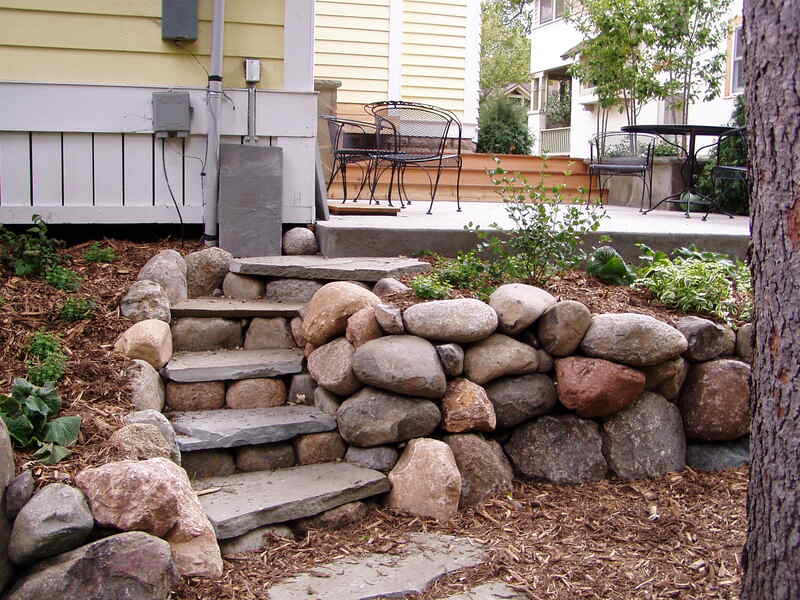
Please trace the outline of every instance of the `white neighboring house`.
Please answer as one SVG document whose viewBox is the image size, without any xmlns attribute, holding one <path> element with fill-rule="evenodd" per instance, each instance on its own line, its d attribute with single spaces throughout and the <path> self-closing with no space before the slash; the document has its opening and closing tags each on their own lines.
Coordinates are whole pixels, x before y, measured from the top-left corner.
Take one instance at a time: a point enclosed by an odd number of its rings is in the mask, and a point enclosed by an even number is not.
<svg viewBox="0 0 800 600">
<path fill-rule="evenodd" d="M 582 36 L 573 25 L 563 18 L 567 4 L 566 0 L 535 0 L 531 36 L 531 69 L 532 77 L 529 128 L 534 137 L 533 154 L 568 155 L 577 158 L 589 158 L 589 139 L 596 133 L 599 104 L 593 89 L 584 87 L 578 79 L 570 76 L 566 70 L 575 59 L 574 49 L 582 41 Z M 693 103 L 689 110 L 689 123 L 719 125 L 727 123 L 733 110 L 735 96 L 744 92 L 743 69 L 742 0 L 734 0 L 726 17 L 732 27 L 725 43 L 726 59 L 725 79 L 720 96 L 713 101 Z M 661 124 L 669 122 L 669 114 L 663 101 L 652 101 L 643 106 L 638 118 L 639 124 Z M 571 96 L 571 108 L 560 120 L 548 119 L 545 109 L 548 96 Z M 607 131 L 617 131 L 627 123 L 624 114 L 613 109 L 609 112 Z"/>
</svg>

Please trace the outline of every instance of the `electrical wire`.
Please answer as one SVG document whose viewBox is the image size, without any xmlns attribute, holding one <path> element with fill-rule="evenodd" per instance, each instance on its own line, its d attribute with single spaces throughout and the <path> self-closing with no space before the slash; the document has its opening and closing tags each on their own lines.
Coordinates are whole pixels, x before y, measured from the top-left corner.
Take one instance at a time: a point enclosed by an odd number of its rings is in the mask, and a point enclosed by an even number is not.
<svg viewBox="0 0 800 600">
<path fill-rule="evenodd" d="M 162 138 L 162 166 L 165 179 L 169 193 L 171 197 L 180 222 L 180 227 L 181 247 L 183 250 L 185 237 L 185 227 L 181 212 L 170 183 L 166 166 L 165 157 L 165 150 L 166 138 Z"/>
</svg>

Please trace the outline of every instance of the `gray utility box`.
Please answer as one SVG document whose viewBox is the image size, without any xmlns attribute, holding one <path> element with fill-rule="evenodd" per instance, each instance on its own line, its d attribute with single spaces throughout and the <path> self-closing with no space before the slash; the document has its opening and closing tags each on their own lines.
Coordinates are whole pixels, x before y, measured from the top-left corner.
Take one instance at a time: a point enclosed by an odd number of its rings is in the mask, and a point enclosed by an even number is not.
<svg viewBox="0 0 800 600">
<path fill-rule="evenodd" d="M 198 0 L 162 0 L 162 17 L 161 21 L 162 29 L 162 39 L 173 41 L 196 41 L 198 38 Z"/>
<path fill-rule="evenodd" d="M 220 148 L 219 217 L 219 246 L 237 257 L 277 256 L 281 254 L 282 230 L 283 160 L 282 148 L 277 147 L 266 147 L 236 144 L 222 144 Z"/>
<path fill-rule="evenodd" d="M 154 92 L 152 96 L 153 118 L 153 130 L 158 138 L 171 136 L 186 137 L 190 133 L 192 108 L 190 102 L 190 96 L 188 92 Z"/>
</svg>

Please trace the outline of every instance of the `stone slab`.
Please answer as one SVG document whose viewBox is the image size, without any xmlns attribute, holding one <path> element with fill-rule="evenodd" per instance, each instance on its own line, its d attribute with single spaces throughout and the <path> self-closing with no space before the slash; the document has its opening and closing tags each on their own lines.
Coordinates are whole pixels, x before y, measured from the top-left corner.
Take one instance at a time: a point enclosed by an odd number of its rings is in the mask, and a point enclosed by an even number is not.
<svg viewBox="0 0 800 600">
<path fill-rule="evenodd" d="M 162 376 L 171 381 L 183 383 L 273 377 L 302 372 L 303 351 L 296 349 L 266 349 L 264 350 L 226 350 L 203 352 L 186 352 L 174 354 L 171 360 L 161 371 Z"/>
<path fill-rule="evenodd" d="M 380 472 L 346 463 L 323 463 L 272 471 L 258 471 L 196 480 L 192 483 L 196 491 L 220 487 L 219 491 L 199 496 L 200 501 L 215 529 L 218 539 L 228 539 L 242 535 L 258 527 L 312 516 L 344 504 L 386 492 L 391 488 L 388 479 Z M 303 593 L 293 598 L 307 597 Z"/>
<path fill-rule="evenodd" d="M 295 600 L 299 598 L 312 598 L 316 600 L 361 600 L 402 597 L 423 592 L 436 580 L 452 571 L 481 564 L 487 559 L 487 554 L 476 541 L 466 538 L 429 533 L 409 533 L 409 541 L 401 555 L 371 554 L 359 559 L 346 557 L 315 568 L 313 572 L 304 574 L 272 586 L 268 591 L 268 600 Z"/>
<path fill-rule="evenodd" d="M 528 597 L 521 592 L 517 592 L 511 587 L 503 583 L 497 582 L 489 582 L 475 587 L 462 593 L 447 597 L 445 600 L 523 600 Z"/>
<path fill-rule="evenodd" d="M 171 307 L 171 318 L 195 317 L 242 318 L 259 317 L 263 318 L 286 317 L 291 318 L 299 315 L 299 311 L 303 307 L 303 303 L 281 303 L 256 300 L 245 300 L 226 298 L 199 298 L 183 301 Z"/>
<path fill-rule="evenodd" d="M 377 281 L 383 278 L 428 272 L 432 268 L 429 264 L 415 259 L 403 258 L 376 258 L 372 257 L 328 258 L 320 256 L 269 256 L 234 260 L 230 265 L 230 271 L 238 274 L 290 278 L 333 280 Z"/>
<path fill-rule="evenodd" d="M 336 418 L 313 407 L 300 405 L 250 409 L 226 409 L 171 413 L 170 419 L 176 434 L 176 440 L 182 452 L 211 449 L 228 448 L 285 441 L 298 435 L 330 431 L 336 429 Z"/>
</svg>

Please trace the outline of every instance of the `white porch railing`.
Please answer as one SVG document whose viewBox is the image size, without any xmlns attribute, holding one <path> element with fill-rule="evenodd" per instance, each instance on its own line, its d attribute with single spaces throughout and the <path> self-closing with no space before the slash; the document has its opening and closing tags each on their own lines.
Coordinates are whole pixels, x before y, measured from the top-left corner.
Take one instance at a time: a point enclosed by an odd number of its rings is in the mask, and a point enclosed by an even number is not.
<svg viewBox="0 0 800 600">
<path fill-rule="evenodd" d="M 570 152 L 570 127 L 561 128 L 545 129 L 540 130 L 540 150 L 542 154 L 553 155 L 568 155 Z"/>
</svg>

